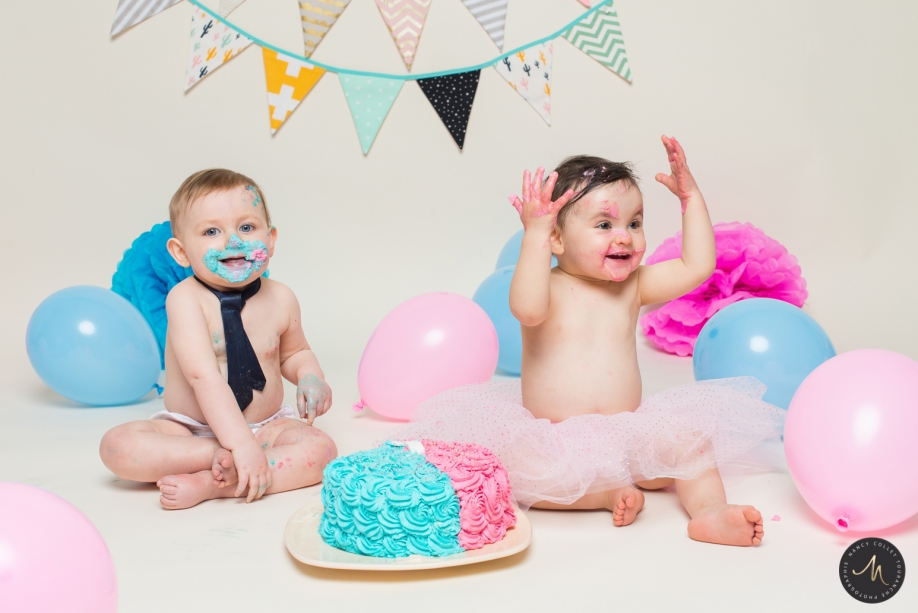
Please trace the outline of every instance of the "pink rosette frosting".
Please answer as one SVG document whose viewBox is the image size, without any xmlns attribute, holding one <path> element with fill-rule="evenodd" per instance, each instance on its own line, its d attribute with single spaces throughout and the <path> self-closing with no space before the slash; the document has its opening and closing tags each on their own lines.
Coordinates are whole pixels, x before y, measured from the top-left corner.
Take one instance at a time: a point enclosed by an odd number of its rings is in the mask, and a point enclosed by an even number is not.
<svg viewBox="0 0 918 613">
<path fill-rule="evenodd" d="M 711 277 L 696 289 L 643 316 L 640 323 L 645 335 L 660 349 L 681 356 L 692 355 L 695 342 L 705 323 L 717 312 L 730 304 L 747 298 L 764 297 L 782 300 L 802 308 L 808 294 L 797 259 L 787 251 L 785 247 L 749 223 L 732 222 L 715 224 L 716 268 Z M 673 237 L 666 239 L 645 262 L 649 265 L 681 257 L 682 237 L 680 232 Z"/>
<path fill-rule="evenodd" d="M 426 439 L 422 441 L 427 461 L 449 476 L 460 503 L 460 531 L 458 535 L 459 545 L 468 550 L 478 549 L 485 545 L 497 542 L 504 538 L 506 531 L 515 525 L 516 519 L 511 503 L 511 493 L 507 474 L 497 457 L 489 450 L 479 445 L 468 443 L 452 443 Z"/>
</svg>

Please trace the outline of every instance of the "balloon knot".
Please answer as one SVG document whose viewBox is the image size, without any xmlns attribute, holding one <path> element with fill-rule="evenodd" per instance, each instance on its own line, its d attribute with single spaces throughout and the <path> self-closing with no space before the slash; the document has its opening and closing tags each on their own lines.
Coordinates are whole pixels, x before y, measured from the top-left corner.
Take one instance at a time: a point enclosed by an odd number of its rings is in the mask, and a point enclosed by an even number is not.
<svg viewBox="0 0 918 613">
<path fill-rule="evenodd" d="M 838 518 L 836 522 L 836 528 L 841 532 L 847 532 L 849 528 L 849 517 L 845 516 L 844 517 Z"/>
<path fill-rule="evenodd" d="M 164 391 L 164 387 L 161 386 L 156 383 L 154 383 L 152 388 L 156 389 L 158 395 L 162 395 Z"/>
<path fill-rule="evenodd" d="M 352 409 L 355 411 L 362 411 L 366 406 L 362 401 L 358 401 L 352 405 Z"/>
</svg>

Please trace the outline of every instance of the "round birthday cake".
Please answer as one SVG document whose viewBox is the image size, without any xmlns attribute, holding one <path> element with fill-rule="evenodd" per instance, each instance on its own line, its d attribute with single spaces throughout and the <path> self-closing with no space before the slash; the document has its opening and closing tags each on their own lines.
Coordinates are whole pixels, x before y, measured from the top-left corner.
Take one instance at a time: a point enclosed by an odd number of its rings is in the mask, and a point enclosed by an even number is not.
<svg viewBox="0 0 918 613">
<path fill-rule="evenodd" d="M 320 535 L 327 544 L 352 553 L 378 557 L 401 557 L 417 554 L 427 556 L 445 556 L 479 548 L 500 541 L 516 523 L 507 475 L 498 458 L 489 449 L 473 444 L 426 440 L 420 441 L 390 441 L 374 449 L 337 458 L 325 468 L 322 495 L 324 510 L 319 529 Z"/>
</svg>

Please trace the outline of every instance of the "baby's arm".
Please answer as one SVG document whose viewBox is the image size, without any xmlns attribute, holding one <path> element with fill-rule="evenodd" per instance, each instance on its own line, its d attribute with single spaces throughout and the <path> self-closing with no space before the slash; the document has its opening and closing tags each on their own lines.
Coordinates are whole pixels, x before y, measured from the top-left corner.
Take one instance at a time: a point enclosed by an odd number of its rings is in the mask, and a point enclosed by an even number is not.
<svg viewBox="0 0 918 613">
<path fill-rule="evenodd" d="M 569 190 L 554 202 L 550 200 L 557 180 L 557 174 L 552 172 L 543 187 L 544 168 L 539 167 L 534 181 L 530 181 L 529 170 L 524 171 L 522 201 L 515 194 L 510 201 L 519 213 L 524 229 L 520 256 L 511 283 L 509 301 L 511 312 L 525 326 L 536 326 L 542 323 L 548 315 L 551 266 L 551 238 L 558 212 L 573 197 L 573 191 Z"/>
<path fill-rule="evenodd" d="M 235 495 L 240 497 L 248 485 L 247 502 L 260 498 L 271 482 L 271 475 L 265 454 L 255 439 L 226 380 L 220 370 L 210 342 L 210 336 L 205 318 L 200 305 L 187 286 L 178 285 L 169 293 L 166 302 L 169 340 L 183 375 L 192 388 L 207 424 L 212 428 L 219 443 L 232 453 L 238 476 L 238 483 Z"/>
<path fill-rule="evenodd" d="M 686 158 L 681 146 L 675 139 L 662 136 L 663 143 L 666 148 L 671 168 L 672 175 L 657 174 L 655 178 L 680 199 L 683 215 L 682 255 L 680 259 L 669 260 L 641 268 L 639 280 L 641 304 L 653 304 L 675 299 L 693 290 L 710 277 L 714 270 L 716 262 L 716 255 L 713 229 L 703 196 L 686 164 Z"/>
<path fill-rule="evenodd" d="M 301 418 L 307 418 L 308 425 L 312 425 L 315 417 L 328 411 L 332 403 L 332 391 L 324 379 L 324 374 L 314 353 L 307 342 L 302 328 L 300 307 L 294 294 L 284 286 L 283 293 L 289 315 L 289 325 L 280 337 L 280 359 L 282 376 L 293 383 L 297 383 L 297 407 Z"/>
</svg>

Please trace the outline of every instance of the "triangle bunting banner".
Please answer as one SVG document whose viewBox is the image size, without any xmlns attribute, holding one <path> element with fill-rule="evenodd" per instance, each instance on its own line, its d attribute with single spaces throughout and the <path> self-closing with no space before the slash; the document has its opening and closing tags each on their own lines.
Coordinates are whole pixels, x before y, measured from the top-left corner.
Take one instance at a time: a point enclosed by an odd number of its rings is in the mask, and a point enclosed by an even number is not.
<svg viewBox="0 0 918 613">
<path fill-rule="evenodd" d="M 504 35 L 508 0 L 462 0 L 464 4 L 482 26 L 497 46 L 500 51 L 503 51 Z"/>
<path fill-rule="evenodd" d="M 252 41 L 196 7 L 192 16 L 189 55 L 186 73 L 185 92 L 205 77 L 237 55 L 249 45 Z"/>
<path fill-rule="evenodd" d="M 311 55 L 327 33 L 347 7 L 351 0 L 299 0 L 299 3 L 306 57 Z"/>
<path fill-rule="evenodd" d="M 363 152 L 366 156 L 382 124 L 404 84 L 403 80 L 390 79 L 339 73 L 339 78 L 347 100 L 355 125 Z"/>
<path fill-rule="evenodd" d="M 226 17 L 230 13 L 241 5 L 245 0 L 220 0 L 218 12 L 221 17 Z"/>
<path fill-rule="evenodd" d="M 579 49 L 596 60 L 627 81 L 631 83 L 631 73 L 624 45 L 621 27 L 617 14 L 611 2 L 588 16 L 562 35 Z"/>
<path fill-rule="evenodd" d="M 271 134 L 274 134 L 309 93 L 324 74 L 325 70 L 296 58 L 262 47 L 265 70 L 267 95 L 270 115 Z"/>
<path fill-rule="evenodd" d="M 468 72 L 452 74 L 416 80 L 417 82 L 459 147 L 463 149 L 466 131 L 480 76 L 480 69 Z"/>
<path fill-rule="evenodd" d="M 553 42 L 547 42 L 529 48 L 504 58 L 494 66 L 497 71 L 539 114 L 547 122 L 551 126 L 551 81 L 553 50 Z"/>
<path fill-rule="evenodd" d="M 376 0 L 379 10 L 395 41 L 406 67 L 410 70 L 414 59 L 419 41 L 430 5 L 431 0 Z"/>
<path fill-rule="evenodd" d="M 115 15 L 113 21 L 110 35 L 114 36 L 126 29 L 131 27 L 157 14 L 167 8 L 179 2 L 181 0 L 119 0 Z"/>
</svg>

